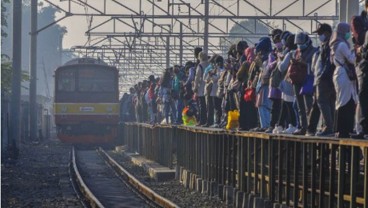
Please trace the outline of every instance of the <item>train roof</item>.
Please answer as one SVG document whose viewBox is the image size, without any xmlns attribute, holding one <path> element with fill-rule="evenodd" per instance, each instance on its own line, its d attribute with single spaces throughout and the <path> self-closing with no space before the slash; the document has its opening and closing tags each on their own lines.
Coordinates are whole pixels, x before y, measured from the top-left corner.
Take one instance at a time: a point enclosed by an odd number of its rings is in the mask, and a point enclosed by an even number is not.
<svg viewBox="0 0 368 208">
<path fill-rule="evenodd" d="M 108 66 L 108 64 L 104 62 L 100 59 L 90 58 L 87 57 L 83 58 L 79 58 L 73 59 L 65 63 L 63 66 L 73 65 L 80 64 L 96 64 L 106 66 Z"/>
</svg>

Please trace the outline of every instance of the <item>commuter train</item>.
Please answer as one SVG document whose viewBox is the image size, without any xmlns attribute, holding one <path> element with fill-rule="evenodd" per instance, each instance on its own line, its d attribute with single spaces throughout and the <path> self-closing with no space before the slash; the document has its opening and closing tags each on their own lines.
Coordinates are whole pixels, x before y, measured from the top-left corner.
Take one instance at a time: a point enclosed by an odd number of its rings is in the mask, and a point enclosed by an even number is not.
<svg viewBox="0 0 368 208">
<path fill-rule="evenodd" d="M 100 60 L 89 58 L 78 58 L 70 61 L 55 70 L 55 85 L 54 108 L 55 122 L 57 130 L 57 135 L 60 140 L 67 143 L 80 144 L 106 144 L 113 143 L 117 137 L 118 133 L 119 111 L 119 107 L 118 70 L 114 67 L 109 66 Z"/>
</svg>

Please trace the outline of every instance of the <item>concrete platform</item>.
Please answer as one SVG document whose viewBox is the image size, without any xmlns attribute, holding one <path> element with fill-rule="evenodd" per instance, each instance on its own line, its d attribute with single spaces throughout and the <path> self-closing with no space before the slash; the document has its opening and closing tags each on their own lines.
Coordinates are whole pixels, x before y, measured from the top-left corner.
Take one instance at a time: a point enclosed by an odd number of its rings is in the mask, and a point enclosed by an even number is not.
<svg viewBox="0 0 368 208">
<path fill-rule="evenodd" d="M 144 168 L 143 169 L 150 175 L 151 179 L 152 178 L 156 181 L 161 182 L 175 179 L 175 173 L 176 173 L 175 169 L 170 169 L 159 164 L 140 155 L 135 153 L 131 153 L 123 151 L 123 155 L 124 153 L 134 164 Z"/>
</svg>

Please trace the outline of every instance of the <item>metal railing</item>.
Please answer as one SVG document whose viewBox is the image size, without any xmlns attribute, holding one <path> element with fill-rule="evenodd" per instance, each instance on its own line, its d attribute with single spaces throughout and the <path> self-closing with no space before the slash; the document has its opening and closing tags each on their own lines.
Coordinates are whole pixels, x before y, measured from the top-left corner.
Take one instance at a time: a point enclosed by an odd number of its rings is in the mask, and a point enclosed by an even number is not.
<svg viewBox="0 0 368 208">
<path fill-rule="evenodd" d="M 171 168 L 175 152 L 177 159 L 177 167 L 186 171 L 195 176 L 189 178 L 198 178 L 209 183 L 214 183 L 220 187 L 232 187 L 237 195 L 242 195 L 246 200 L 250 195 L 261 198 L 263 202 L 281 204 L 291 207 L 361 207 L 368 208 L 368 140 L 325 138 L 243 132 L 234 132 L 217 129 L 201 128 L 178 126 L 155 126 L 130 123 L 125 126 L 126 131 L 125 138 L 126 144 L 141 154 Z M 222 196 L 221 190 L 216 188 L 218 194 Z"/>
</svg>

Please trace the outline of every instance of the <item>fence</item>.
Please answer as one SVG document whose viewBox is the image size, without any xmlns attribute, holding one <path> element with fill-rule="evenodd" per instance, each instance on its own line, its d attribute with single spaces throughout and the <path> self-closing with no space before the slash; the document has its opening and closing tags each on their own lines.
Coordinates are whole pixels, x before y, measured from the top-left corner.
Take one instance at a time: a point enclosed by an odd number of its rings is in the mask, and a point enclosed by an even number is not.
<svg viewBox="0 0 368 208">
<path fill-rule="evenodd" d="M 130 123 L 126 125 L 125 141 L 128 146 L 141 154 L 162 164 L 171 167 L 175 156 L 177 157 L 177 166 L 180 170 L 181 179 L 185 180 L 184 184 L 193 188 L 200 189 L 211 194 L 216 194 L 225 199 L 229 197 L 226 190 L 232 189 L 234 202 L 247 207 L 263 204 L 263 206 L 274 204 L 290 207 L 358 207 L 368 208 L 368 141 L 364 140 L 307 137 L 243 132 L 233 132 L 216 129 L 186 127 L 154 126 Z M 203 181 L 202 185 L 198 182 Z"/>
</svg>

